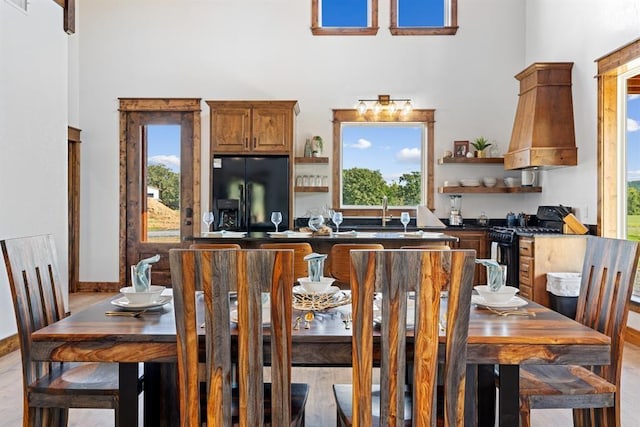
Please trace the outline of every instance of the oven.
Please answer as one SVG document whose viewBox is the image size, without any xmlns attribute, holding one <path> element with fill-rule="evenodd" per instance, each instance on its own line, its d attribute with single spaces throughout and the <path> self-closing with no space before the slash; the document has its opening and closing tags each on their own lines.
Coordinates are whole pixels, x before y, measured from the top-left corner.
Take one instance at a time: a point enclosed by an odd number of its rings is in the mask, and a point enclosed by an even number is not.
<svg viewBox="0 0 640 427">
<path fill-rule="evenodd" d="M 498 263 L 507 267 L 506 285 L 510 286 L 519 287 L 519 236 L 533 236 L 539 234 L 557 234 L 562 233 L 563 222 L 562 219 L 567 212 L 571 212 L 571 208 L 561 206 L 542 206 L 538 207 L 536 215 L 531 217 L 527 224 L 520 226 L 496 226 L 491 228 L 488 234 L 488 238 L 491 245 L 492 251 Z"/>
</svg>

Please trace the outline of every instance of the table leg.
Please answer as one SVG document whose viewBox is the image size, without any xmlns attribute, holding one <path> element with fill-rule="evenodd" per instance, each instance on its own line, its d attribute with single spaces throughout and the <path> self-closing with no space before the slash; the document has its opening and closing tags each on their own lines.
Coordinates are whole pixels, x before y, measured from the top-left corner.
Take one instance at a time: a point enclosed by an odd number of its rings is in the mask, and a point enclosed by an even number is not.
<svg viewBox="0 0 640 427">
<path fill-rule="evenodd" d="M 145 384 L 144 403 L 144 425 L 154 427 L 170 427 L 178 425 L 180 421 L 178 404 L 179 400 L 177 388 L 177 364 L 173 363 L 144 363 Z"/>
<path fill-rule="evenodd" d="M 499 397 L 499 426 L 504 427 L 519 426 L 519 365 L 499 365 L 500 388 Z"/>
<path fill-rule="evenodd" d="M 118 415 L 120 427 L 131 427 L 138 426 L 138 363 L 119 363 L 119 410 Z"/>
<path fill-rule="evenodd" d="M 474 364 L 467 364 L 466 371 L 465 398 L 465 417 L 464 419 L 466 427 L 473 427 L 477 426 L 476 409 L 478 404 L 477 393 L 478 392 L 477 385 L 478 366 Z"/>
</svg>

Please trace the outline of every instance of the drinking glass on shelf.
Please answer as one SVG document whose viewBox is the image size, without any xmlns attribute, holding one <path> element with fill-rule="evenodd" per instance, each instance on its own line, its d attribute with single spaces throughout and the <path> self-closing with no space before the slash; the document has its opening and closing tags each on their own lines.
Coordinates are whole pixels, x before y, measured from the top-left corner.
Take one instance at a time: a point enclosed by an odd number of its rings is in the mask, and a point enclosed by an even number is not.
<svg viewBox="0 0 640 427">
<path fill-rule="evenodd" d="M 271 215 L 271 221 L 275 226 L 275 231 L 278 232 L 278 227 L 279 225 L 282 221 L 282 213 L 278 211 L 279 212 L 272 212 Z"/>
<path fill-rule="evenodd" d="M 210 227 L 211 225 L 214 221 L 214 216 L 213 212 L 208 211 L 210 212 L 204 212 L 203 215 L 203 221 L 206 226 L 205 232 L 206 230 L 206 232 L 210 231 Z"/>
<path fill-rule="evenodd" d="M 336 227 L 336 232 L 339 232 L 339 226 L 342 222 L 343 220 L 343 216 L 342 212 L 333 211 L 332 220 L 335 223 Z"/>
<path fill-rule="evenodd" d="M 405 234 L 407 231 L 407 225 L 409 224 L 410 220 L 410 216 L 408 212 L 402 212 L 400 216 L 400 221 L 403 225 Z"/>
</svg>

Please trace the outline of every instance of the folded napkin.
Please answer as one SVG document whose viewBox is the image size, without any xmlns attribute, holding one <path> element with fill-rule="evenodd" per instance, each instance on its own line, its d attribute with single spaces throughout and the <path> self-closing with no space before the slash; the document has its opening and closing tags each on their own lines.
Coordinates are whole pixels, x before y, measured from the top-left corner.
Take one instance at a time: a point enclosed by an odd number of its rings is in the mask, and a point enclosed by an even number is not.
<svg viewBox="0 0 640 427">
<path fill-rule="evenodd" d="M 505 278 L 504 271 L 502 267 L 496 260 L 492 259 L 476 259 L 475 263 L 479 263 L 485 266 L 488 270 L 488 286 L 491 291 L 497 291 L 505 285 Z"/>
<path fill-rule="evenodd" d="M 147 258 L 141 260 L 133 267 L 132 276 L 132 285 L 135 292 L 144 292 L 149 290 L 151 283 L 151 276 L 150 272 L 151 264 L 158 262 L 160 258 L 159 253 L 157 255 Z"/>
</svg>

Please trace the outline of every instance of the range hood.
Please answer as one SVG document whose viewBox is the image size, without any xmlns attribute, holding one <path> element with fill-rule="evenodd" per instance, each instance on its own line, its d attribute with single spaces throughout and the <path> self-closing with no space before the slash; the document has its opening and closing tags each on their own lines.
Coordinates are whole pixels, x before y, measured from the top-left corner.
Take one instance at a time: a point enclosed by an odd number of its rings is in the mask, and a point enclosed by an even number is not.
<svg viewBox="0 0 640 427">
<path fill-rule="evenodd" d="M 504 167 L 509 170 L 531 168 L 542 168 L 577 165 L 572 97 L 571 74 L 573 63 L 547 63 L 533 63 L 514 77 L 520 81 L 520 90 L 518 104 L 508 151 L 504 157 Z"/>
</svg>

